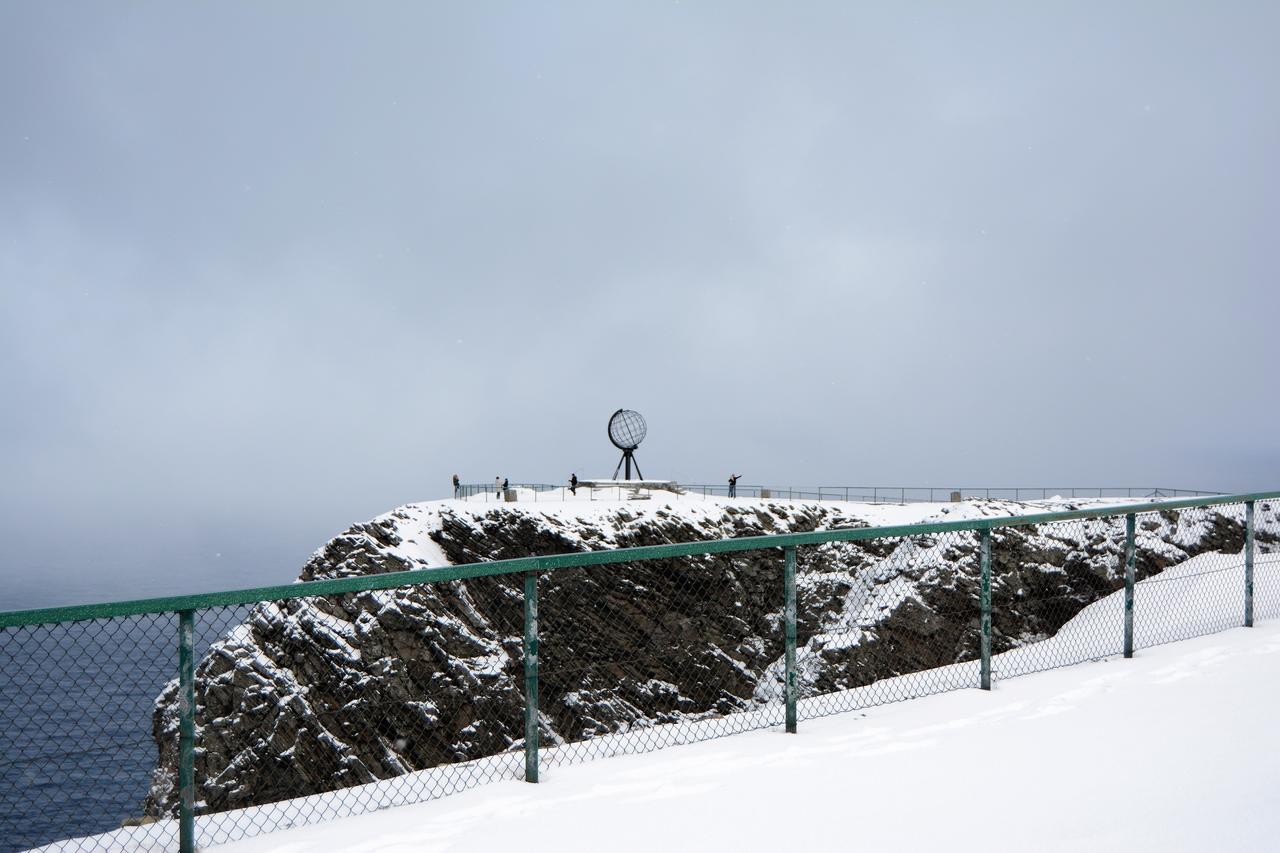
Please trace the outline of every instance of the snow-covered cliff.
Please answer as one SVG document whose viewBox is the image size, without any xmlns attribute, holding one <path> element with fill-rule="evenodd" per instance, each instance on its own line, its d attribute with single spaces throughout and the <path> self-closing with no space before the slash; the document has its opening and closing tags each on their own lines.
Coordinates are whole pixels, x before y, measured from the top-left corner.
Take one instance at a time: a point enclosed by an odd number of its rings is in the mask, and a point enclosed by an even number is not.
<svg viewBox="0 0 1280 853">
<path fill-rule="evenodd" d="M 197 799 L 202 813 L 249 806 L 395 777 L 412 771 L 521 748 L 523 735 L 522 584 L 520 577 L 498 577 L 257 605 L 204 655 L 197 665 Z M 777 701 L 780 687 L 782 581 L 780 552 L 770 551 L 556 571 L 540 579 L 541 729 L 546 743 L 573 743 L 658 722 L 724 717 Z M 1065 508 L 1068 502 L 926 504 L 902 506 L 671 497 L 641 501 L 549 501 L 506 504 L 442 501 L 408 505 L 343 532 L 318 551 L 300 572 L 303 580 L 436 567 L 514 557 L 782 532 L 1025 513 Z M 971 659 L 977 654 L 977 538 L 963 533 L 801 548 L 797 573 L 802 695 L 813 695 Z M 1051 637 L 1072 615 L 1120 586 L 1123 522 L 1115 520 L 1001 530 L 993 552 L 995 652 Z M 1229 508 L 1142 515 L 1139 532 L 1139 579 L 1202 553 L 1239 554 L 1243 544 L 1242 512 Z M 160 753 L 146 810 L 170 815 L 176 807 L 176 683 L 158 697 L 153 729 Z M 1280 503 L 1258 507 L 1258 542 L 1262 551 L 1278 548 Z"/>
</svg>

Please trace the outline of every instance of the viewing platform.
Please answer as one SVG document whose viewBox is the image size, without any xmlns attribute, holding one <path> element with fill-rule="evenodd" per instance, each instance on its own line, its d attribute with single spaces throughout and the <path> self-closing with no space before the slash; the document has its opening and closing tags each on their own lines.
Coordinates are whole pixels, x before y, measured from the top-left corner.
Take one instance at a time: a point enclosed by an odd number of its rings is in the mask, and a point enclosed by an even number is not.
<svg viewBox="0 0 1280 853">
<path fill-rule="evenodd" d="M 663 499 L 706 499 L 805 502 L 839 501 L 864 504 L 944 503 L 968 500 L 999 500 L 1016 502 L 1113 499 L 1132 500 L 1214 496 L 1224 494 L 1219 491 L 1161 487 L 1105 487 L 1087 486 L 1065 487 L 937 487 L 869 486 L 781 486 L 738 484 L 734 498 L 729 497 L 727 484 L 682 484 L 673 480 L 589 478 L 579 480 L 575 494 L 567 484 L 513 483 L 504 492 L 489 484 L 462 484 L 460 499 L 471 502 L 617 501 Z"/>
</svg>

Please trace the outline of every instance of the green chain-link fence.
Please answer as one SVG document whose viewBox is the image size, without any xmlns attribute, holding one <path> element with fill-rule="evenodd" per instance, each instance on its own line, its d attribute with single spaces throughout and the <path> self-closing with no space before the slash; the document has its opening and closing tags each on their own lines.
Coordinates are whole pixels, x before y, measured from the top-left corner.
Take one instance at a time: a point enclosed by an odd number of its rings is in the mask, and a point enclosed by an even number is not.
<svg viewBox="0 0 1280 853">
<path fill-rule="evenodd" d="M 493 780 L 537 779 L 538 770 L 778 725 L 794 732 L 799 720 L 998 681 L 1280 616 L 1280 492 L 1007 518 L 992 518 L 888 528 L 840 529 L 557 555 L 170 599 L 0 614 L 0 849 L 166 850 L 215 845 L 286 827 L 428 800 Z"/>
</svg>

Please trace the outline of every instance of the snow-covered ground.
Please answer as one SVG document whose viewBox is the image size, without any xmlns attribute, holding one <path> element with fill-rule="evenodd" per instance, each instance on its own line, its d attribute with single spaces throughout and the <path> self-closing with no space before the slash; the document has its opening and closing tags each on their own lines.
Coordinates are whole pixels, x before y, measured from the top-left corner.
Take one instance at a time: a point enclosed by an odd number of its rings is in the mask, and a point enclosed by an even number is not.
<svg viewBox="0 0 1280 853">
<path fill-rule="evenodd" d="M 889 496 L 878 502 L 838 499 L 834 490 L 820 501 L 811 496 L 789 498 L 784 490 L 769 498 L 705 495 L 696 491 L 674 492 L 656 488 L 632 488 L 621 485 L 605 485 L 590 487 L 583 485 L 573 494 L 566 487 L 543 492 L 521 486 L 510 490 L 517 496 L 514 502 L 502 501 L 493 492 L 482 492 L 464 498 L 425 502 L 418 505 L 442 504 L 520 507 L 554 508 L 558 505 L 570 505 L 575 516 L 591 509 L 590 504 L 599 504 L 601 510 L 610 510 L 622 505 L 643 508 L 647 503 L 680 505 L 705 504 L 716 506 L 809 505 L 853 507 L 884 524 L 909 523 L 938 515 L 942 509 L 964 512 L 965 508 L 998 505 L 1002 512 L 992 514 L 1020 514 L 1007 509 L 1022 507 L 1022 512 L 1050 512 L 1065 509 L 1137 504 L 1159 499 L 1106 497 L 1067 497 L 1056 495 L 1043 499 L 1017 501 L 1000 498 L 983 499 L 971 498 L 953 503 L 948 501 L 896 503 L 890 501 Z M 953 516 L 965 519 L 971 515 Z"/>
<path fill-rule="evenodd" d="M 517 501 L 500 503 L 491 492 L 460 499 L 447 499 L 406 504 L 376 518 L 371 522 L 393 524 L 403 541 L 386 551 L 415 568 L 434 568 L 450 564 L 443 551 L 429 536 L 440 527 L 444 513 L 475 519 L 501 507 L 506 511 L 526 514 L 536 519 L 558 521 L 562 528 L 584 523 L 598 523 L 624 510 L 633 514 L 665 512 L 681 516 L 695 523 L 706 519 L 723 519 L 726 508 L 746 509 L 772 505 L 794 510 L 813 508 L 840 515 L 842 524 L 863 524 L 876 527 L 1012 516 L 1135 504 L 1146 499 L 1052 497 L 1041 500 L 968 499 L 960 502 L 917 502 L 901 504 L 830 500 L 708 496 L 697 493 L 680 494 L 659 490 L 644 492 L 650 497 L 634 501 L 629 490 L 613 487 L 591 489 L 580 485 L 575 496 L 566 489 L 544 492 L 517 487 Z M 1238 507 L 1223 507 L 1223 511 L 1244 511 Z"/>
<path fill-rule="evenodd" d="M 629 756 L 546 772 L 537 786 L 513 780 L 432 802 L 259 837 L 217 849 L 233 853 L 325 851 L 652 850 L 744 851 L 774 849 L 1133 851 L 1275 850 L 1280 842 L 1280 729 L 1273 720 L 1280 701 L 1280 624 L 1274 621 L 1140 652 L 1133 660 L 1114 659 L 1002 682 L 990 694 L 971 689 L 863 712 L 803 722 L 796 736 L 776 728 L 644 755 Z"/>
</svg>

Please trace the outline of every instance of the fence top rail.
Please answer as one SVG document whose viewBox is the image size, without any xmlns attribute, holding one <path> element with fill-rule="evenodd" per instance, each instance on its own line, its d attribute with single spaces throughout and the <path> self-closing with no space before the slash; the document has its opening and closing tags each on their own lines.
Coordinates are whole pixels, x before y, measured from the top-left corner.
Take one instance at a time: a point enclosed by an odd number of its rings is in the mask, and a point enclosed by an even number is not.
<svg viewBox="0 0 1280 853">
<path fill-rule="evenodd" d="M 1070 520 L 1112 517 L 1138 513 L 1280 499 L 1280 491 L 1167 500 L 1045 513 L 890 526 L 836 528 L 801 533 L 775 534 L 519 558 L 426 569 L 312 581 L 228 591 L 117 602 L 0 612 L 0 628 L 173 612 L 283 600 L 313 596 L 338 595 L 482 577 L 670 558 L 784 548 L 840 541 L 861 541 L 880 538 L 897 538 L 954 531 L 994 529 Z"/>
</svg>

